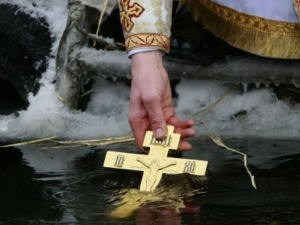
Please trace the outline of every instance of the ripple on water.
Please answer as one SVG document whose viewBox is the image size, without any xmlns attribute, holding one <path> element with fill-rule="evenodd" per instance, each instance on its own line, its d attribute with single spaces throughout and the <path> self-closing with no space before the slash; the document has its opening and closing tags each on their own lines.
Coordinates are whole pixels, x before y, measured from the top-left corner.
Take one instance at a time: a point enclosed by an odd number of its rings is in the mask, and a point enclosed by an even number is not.
<svg viewBox="0 0 300 225">
<path fill-rule="evenodd" d="M 300 200 L 300 156 L 297 142 L 266 140 L 237 140 L 232 139 L 223 141 L 232 147 L 240 149 L 249 155 L 249 162 L 250 168 L 256 178 L 258 190 L 253 189 L 244 168 L 240 157 L 214 146 L 207 140 L 194 141 L 194 151 L 185 157 L 189 158 L 193 157 L 210 160 L 210 174 L 208 181 L 200 181 L 190 176 L 164 176 L 160 188 L 151 195 L 138 192 L 138 188 L 142 173 L 137 172 L 106 169 L 102 167 L 105 155 L 105 150 L 97 149 L 69 149 L 49 150 L 43 154 L 37 149 L 21 149 L 12 148 L 0 150 L 0 224 L 29 224 L 52 223 L 79 224 L 83 223 L 96 224 L 158 224 L 232 224 L 236 223 L 249 224 L 299 224 L 300 220 L 299 212 Z M 128 148 L 123 146 L 116 146 L 121 150 Z"/>
</svg>

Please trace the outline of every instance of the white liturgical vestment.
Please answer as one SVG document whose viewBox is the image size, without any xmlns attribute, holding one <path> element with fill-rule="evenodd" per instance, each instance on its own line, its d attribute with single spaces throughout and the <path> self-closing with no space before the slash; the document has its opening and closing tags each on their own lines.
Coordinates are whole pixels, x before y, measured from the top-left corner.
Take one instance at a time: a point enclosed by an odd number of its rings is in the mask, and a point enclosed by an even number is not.
<svg viewBox="0 0 300 225">
<path fill-rule="evenodd" d="M 200 22 L 204 27 L 229 44 L 237 48 L 262 56 L 275 58 L 296 59 L 300 59 L 300 29 L 299 18 L 300 0 L 181 0 L 193 15 L 195 20 Z M 123 27 L 126 48 L 129 52 L 142 50 L 143 51 L 154 49 L 162 50 L 168 52 L 170 47 L 172 3 L 172 0 L 119 0 L 121 22 Z"/>
<path fill-rule="evenodd" d="M 221 5 L 226 6 L 233 9 L 246 14 L 264 18 L 266 19 L 282 21 L 291 22 L 298 22 L 298 18 L 294 8 L 293 1 L 291 0 L 214 0 L 212 1 Z"/>
</svg>

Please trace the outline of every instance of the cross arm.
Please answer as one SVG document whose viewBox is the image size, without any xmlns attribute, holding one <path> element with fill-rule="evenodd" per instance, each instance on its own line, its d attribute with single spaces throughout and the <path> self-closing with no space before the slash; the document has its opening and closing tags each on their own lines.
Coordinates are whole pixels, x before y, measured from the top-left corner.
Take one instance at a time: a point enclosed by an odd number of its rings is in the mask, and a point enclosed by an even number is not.
<svg viewBox="0 0 300 225">
<path fill-rule="evenodd" d="M 183 159 L 173 158 L 168 158 L 169 161 L 173 161 L 176 162 L 176 165 L 169 168 L 170 169 L 166 168 L 163 172 L 165 173 L 172 174 L 177 174 L 188 173 L 193 175 L 204 176 L 206 175 L 206 173 L 208 165 L 208 161 L 200 160 Z"/>
<path fill-rule="evenodd" d="M 144 161 L 146 161 L 147 157 L 146 155 L 139 154 L 127 153 L 121 152 L 107 151 L 106 156 L 104 163 L 104 167 L 119 169 L 126 169 L 130 170 L 143 171 L 145 167 L 142 163 L 137 160 L 139 158 L 143 160 Z"/>
</svg>

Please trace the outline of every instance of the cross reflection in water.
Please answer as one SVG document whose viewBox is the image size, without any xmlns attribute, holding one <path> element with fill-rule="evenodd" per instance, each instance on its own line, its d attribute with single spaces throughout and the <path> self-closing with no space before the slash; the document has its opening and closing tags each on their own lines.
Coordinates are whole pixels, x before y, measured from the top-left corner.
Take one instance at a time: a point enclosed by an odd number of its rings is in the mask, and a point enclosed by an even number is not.
<svg viewBox="0 0 300 225">
<path fill-rule="evenodd" d="M 230 224 L 238 223 L 249 224 L 299 224 L 300 186 L 300 165 L 299 142 L 291 141 L 281 141 L 252 139 L 242 140 L 229 139 L 224 141 L 229 146 L 244 151 L 250 156 L 249 163 L 257 181 L 258 191 L 254 190 L 245 171 L 240 158 L 211 144 L 209 140 L 198 140 L 193 143 L 194 149 L 185 158 L 200 158 L 210 161 L 210 169 L 212 173 L 205 185 L 207 187 L 204 192 L 188 194 L 187 188 L 176 192 L 176 185 L 182 183 L 182 178 L 168 176 L 164 176 L 162 180 L 164 187 L 159 195 L 166 194 L 164 198 L 147 201 L 139 205 L 137 209 L 132 211 L 130 218 L 116 219 L 109 216 L 119 207 L 123 196 L 131 192 L 122 192 L 125 188 L 138 189 L 142 173 L 131 171 L 105 170 L 101 167 L 106 151 L 99 149 L 69 149 L 43 150 L 26 148 L 14 149 L 0 149 L 0 223 L 9 224 L 38 224 L 42 221 L 49 223 L 62 223 L 123 224 L 144 224 L 148 221 L 159 221 L 163 224 L 173 223 L 181 224 L 221 224 L 226 221 Z M 189 179 L 186 187 L 197 190 L 197 182 Z M 134 146 L 122 146 L 122 151 L 130 152 Z M 183 203 L 178 211 L 174 203 Z M 171 198 L 174 192 L 179 194 L 177 198 Z"/>
</svg>

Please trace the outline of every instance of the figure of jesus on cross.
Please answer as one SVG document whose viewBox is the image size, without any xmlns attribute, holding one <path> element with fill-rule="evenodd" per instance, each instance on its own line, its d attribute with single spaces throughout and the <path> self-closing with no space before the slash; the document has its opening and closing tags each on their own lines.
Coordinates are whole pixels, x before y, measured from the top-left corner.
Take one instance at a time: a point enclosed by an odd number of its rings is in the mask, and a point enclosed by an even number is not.
<svg viewBox="0 0 300 225">
<path fill-rule="evenodd" d="M 140 162 L 150 170 L 149 175 L 147 175 L 146 180 L 146 186 L 145 191 L 150 192 L 152 189 L 153 185 L 156 186 L 157 186 L 156 181 L 160 182 L 160 178 L 158 172 L 163 169 L 173 165 L 175 165 L 178 163 L 175 161 L 162 166 L 161 167 L 158 159 L 153 160 L 149 163 L 147 163 L 143 160 L 141 158 L 137 158 L 137 162 L 138 160 Z"/>
<path fill-rule="evenodd" d="M 168 126 L 168 133 L 163 140 L 158 140 L 154 138 L 152 131 L 147 131 L 144 140 L 143 146 L 150 149 L 148 155 L 137 154 L 108 151 L 105 158 L 104 167 L 108 167 L 118 169 L 125 169 L 142 171 L 144 172 L 140 186 L 140 191 L 150 192 L 154 191 L 161 179 L 163 173 L 173 174 L 188 173 L 194 175 L 205 176 L 208 163 L 207 161 L 197 160 L 193 160 L 174 158 L 168 158 L 168 152 L 170 149 L 177 150 L 180 139 L 180 135 L 174 133 L 174 126 Z"/>
</svg>

